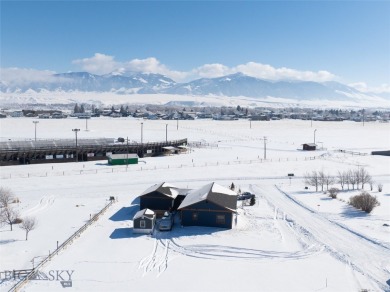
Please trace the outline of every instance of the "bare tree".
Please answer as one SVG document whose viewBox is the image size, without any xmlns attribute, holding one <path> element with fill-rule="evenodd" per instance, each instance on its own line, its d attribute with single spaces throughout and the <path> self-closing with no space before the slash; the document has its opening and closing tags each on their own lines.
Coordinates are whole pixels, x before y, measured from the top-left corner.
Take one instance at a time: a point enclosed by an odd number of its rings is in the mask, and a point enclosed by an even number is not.
<svg viewBox="0 0 390 292">
<path fill-rule="evenodd" d="M 15 220 L 17 220 L 19 216 L 19 213 L 11 208 L 9 205 L 8 207 L 2 208 L 1 221 L 2 222 L 6 224 L 10 225 L 10 230 L 12 231 L 13 224 L 15 224 Z"/>
<path fill-rule="evenodd" d="M 372 178 L 371 176 L 365 168 L 361 168 L 359 171 L 360 182 L 363 190 L 364 188 L 364 186 L 365 184 L 370 182 Z"/>
<path fill-rule="evenodd" d="M 0 187 L 0 208 L 6 208 L 15 200 L 14 195 L 10 189 L 2 187 Z"/>
<path fill-rule="evenodd" d="M 315 186 L 316 190 L 316 192 L 318 191 L 319 181 L 319 177 L 317 171 L 312 171 L 312 173 L 307 173 L 304 175 L 305 183 L 306 184 L 311 186 Z"/>
<path fill-rule="evenodd" d="M 329 189 L 329 185 L 330 185 L 334 184 L 335 180 L 335 178 L 329 174 L 325 174 L 327 175 L 324 175 L 324 183 L 326 184 L 327 192 Z"/>
<path fill-rule="evenodd" d="M 350 190 L 351 178 L 351 173 L 350 171 L 346 171 L 345 173 L 346 177 L 344 178 L 346 178 L 346 182 L 348 189 L 349 190 Z"/>
<path fill-rule="evenodd" d="M 324 186 L 326 182 L 326 176 L 323 170 L 319 171 L 318 172 L 319 182 L 321 185 L 321 190 L 324 191 Z"/>
<path fill-rule="evenodd" d="M 374 185 L 375 182 L 372 180 L 372 177 L 369 182 L 368 182 L 370 186 L 370 190 L 373 191 Z"/>
<path fill-rule="evenodd" d="M 344 190 L 344 187 L 347 182 L 347 174 L 344 170 L 343 172 L 339 171 L 338 170 L 337 181 L 340 185 L 342 190 Z"/>
<path fill-rule="evenodd" d="M 352 171 L 354 178 L 354 179 L 357 189 L 359 189 L 359 185 L 361 181 L 360 171 L 361 170 L 357 169 L 353 171 Z"/>
<path fill-rule="evenodd" d="M 23 221 L 19 226 L 21 229 L 25 230 L 26 234 L 26 240 L 28 240 L 28 233 L 32 230 L 37 226 L 37 222 L 35 218 L 33 217 L 25 217 Z"/>
<path fill-rule="evenodd" d="M 357 176 L 356 178 L 355 172 L 354 172 L 351 170 L 348 171 L 349 182 L 352 186 L 353 189 L 355 189 L 355 186 L 357 182 Z"/>
</svg>

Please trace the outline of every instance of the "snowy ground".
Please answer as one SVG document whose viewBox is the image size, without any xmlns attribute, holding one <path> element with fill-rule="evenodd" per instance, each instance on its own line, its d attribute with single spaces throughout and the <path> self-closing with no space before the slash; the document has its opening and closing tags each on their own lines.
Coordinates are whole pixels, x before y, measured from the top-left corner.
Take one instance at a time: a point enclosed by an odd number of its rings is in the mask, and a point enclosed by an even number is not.
<svg viewBox="0 0 390 292">
<path fill-rule="evenodd" d="M 95 223 L 75 241 L 44 267 L 43 272 L 54 270 L 72 270 L 73 289 L 80 291 L 177 291 L 260 291 L 358 291 L 363 288 L 372 291 L 390 290 L 390 227 L 383 224 L 390 224 L 390 162 L 388 157 L 374 156 L 354 156 L 333 150 L 341 149 L 369 153 L 373 150 L 390 149 L 389 124 L 344 122 L 313 122 L 312 128 L 309 121 L 287 121 L 253 122 L 250 130 L 248 121 L 197 121 L 179 121 L 179 129 L 174 121 L 144 121 L 144 141 L 165 140 L 165 124 L 168 123 L 168 139 L 187 138 L 190 142 L 203 140 L 214 145 L 209 148 L 196 148 L 187 154 L 141 159 L 140 165 L 110 167 L 105 161 L 0 167 L 1 185 L 10 188 L 21 201 L 14 207 L 20 210 L 22 216 L 35 216 L 40 223 L 25 242 L 23 230 L 15 226 L 12 233 L 7 225 L 0 229 L 0 270 L 31 268 L 33 258 L 35 264 L 86 222 L 106 204 L 109 196 L 116 196 L 119 200 Z M 171 182 L 181 187 L 195 188 L 214 181 L 227 187 L 232 181 L 243 190 L 253 191 L 257 196 L 257 205 L 240 207 L 232 230 L 197 227 L 180 227 L 178 219 L 172 232 L 157 232 L 152 236 L 132 234 L 132 217 L 138 209 L 137 196 L 152 184 L 163 181 Z M 356 169 L 365 166 L 376 182 L 384 185 L 383 192 L 371 191 L 382 203 L 369 215 L 353 209 L 345 201 L 359 191 L 342 192 L 335 201 L 311 188 L 305 191 L 302 177 L 307 171 L 320 170 L 336 175 L 338 170 Z M 71 128 L 80 127 L 79 137 L 127 137 L 131 140 L 140 141 L 140 120 L 99 118 L 88 120 L 89 131 L 85 131 L 85 120 L 69 119 L 63 120 L 40 120 L 37 130 L 37 138 L 75 138 Z M 1 139 L 34 138 L 34 125 L 31 119 L 0 119 Z M 53 291 L 63 289 L 58 281 L 42 281 L 34 280 L 23 288 L 28 291 Z M 317 143 L 327 149 L 308 153 L 300 150 L 302 143 L 312 142 L 315 128 Z M 11 287 L 16 282 L 4 280 L 0 285 L 2 291 Z M 267 161 L 263 161 L 264 151 L 263 136 L 267 136 Z M 288 172 L 296 174 L 290 182 L 287 176 Z"/>
<path fill-rule="evenodd" d="M 2 93 L 0 99 L 0 106 L 5 107 L 14 107 L 18 108 L 22 105 L 27 104 L 43 104 L 47 105 L 56 104 L 71 104 L 75 103 L 98 104 L 102 104 L 108 106 L 115 104 L 150 104 L 163 105 L 173 103 L 173 104 L 211 106 L 231 106 L 235 107 L 239 104 L 246 107 L 272 107 L 276 108 L 289 107 L 339 108 L 357 108 L 355 109 L 367 108 L 388 109 L 388 99 L 357 94 L 353 95 L 351 99 L 341 100 L 303 100 L 289 99 L 269 96 L 265 98 L 261 98 L 241 96 L 235 96 L 231 97 L 216 95 L 201 96 L 187 95 L 157 94 L 120 94 L 113 92 L 86 92 L 74 91 L 70 92 L 56 91 L 48 91 L 36 92 L 30 89 L 26 92 L 10 93 Z"/>
</svg>

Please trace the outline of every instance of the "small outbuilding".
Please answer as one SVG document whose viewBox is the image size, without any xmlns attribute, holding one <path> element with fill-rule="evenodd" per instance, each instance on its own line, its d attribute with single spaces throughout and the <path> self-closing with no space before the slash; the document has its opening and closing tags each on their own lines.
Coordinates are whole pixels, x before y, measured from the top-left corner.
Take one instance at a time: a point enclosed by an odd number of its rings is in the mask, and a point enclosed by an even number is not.
<svg viewBox="0 0 390 292">
<path fill-rule="evenodd" d="M 177 210 L 181 212 L 181 224 L 184 226 L 202 226 L 227 228 L 231 229 L 233 225 L 233 214 L 236 213 L 237 205 L 237 193 L 229 189 L 219 185 L 213 182 L 202 187 L 201 188 L 189 191 Z"/>
<path fill-rule="evenodd" d="M 163 148 L 163 155 L 167 155 L 178 154 L 181 152 L 181 149 L 176 147 L 170 146 L 161 147 Z"/>
<path fill-rule="evenodd" d="M 133 219 L 133 233 L 143 233 L 147 234 L 152 233 L 155 225 L 156 219 L 156 213 L 151 210 L 146 208 L 141 210 L 136 213 Z"/>
<path fill-rule="evenodd" d="M 313 143 L 307 143 L 303 144 L 303 150 L 309 151 L 313 151 L 316 150 L 317 144 Z"/>
<path fill-rule="evenodd" d="M 112 154 L 108 156 L 108 163 L 111 165 L 123 165 L 134 164 L 138 164 L 138 160 L 139 158 L 137 154 L 132 154 Z"/>
</svg>

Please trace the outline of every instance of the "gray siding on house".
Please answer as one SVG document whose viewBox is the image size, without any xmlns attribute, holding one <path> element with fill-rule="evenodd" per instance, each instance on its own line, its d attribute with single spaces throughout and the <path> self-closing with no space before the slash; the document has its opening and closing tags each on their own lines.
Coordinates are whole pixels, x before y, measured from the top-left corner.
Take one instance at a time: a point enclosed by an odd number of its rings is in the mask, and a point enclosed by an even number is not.
<svg viewBox="0 0 390 292">
<path fill-rule="evenodd" d="M 233 212 L 211 202 L 204 201 L 191 205 L 181 209 L 181 224 L 184 226 L 199 226 L 216 227 L 227 228 L 231 229 L 233 221 Z"/>
<path fill-rule="evenodd" d="M 134 219 L 133 224 L 133 228 L 135 229 L 153 229 L 154 225 L 154 219 L 150 218 L 143 216 L 145 217 L 142 217 Z M 141 228 L 141 221 L 145 221 L 145 227 L 143 227 Z"/>
<path fill-rule="evenodd" d="M 144 209 L 146 208 L 150 209 L 154 211 L 159 210 L 169 211 L 172 208 L 174 199 L 158 192 L 154 191 L 154 192 L 140 196 L 140 209 Z"/>
</svg>

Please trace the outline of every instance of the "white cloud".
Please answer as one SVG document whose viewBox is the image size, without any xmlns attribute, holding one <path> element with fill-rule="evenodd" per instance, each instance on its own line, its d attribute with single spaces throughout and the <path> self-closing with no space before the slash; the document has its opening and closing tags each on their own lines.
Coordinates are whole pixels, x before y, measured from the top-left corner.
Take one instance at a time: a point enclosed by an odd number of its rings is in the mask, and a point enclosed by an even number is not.
<svg viewBox="0 0 390 292">
<path fill-rule="evenodd" d="M 235 73 L 228 67 L 221 64 L 206 64 L 193 70 L 191 75 L 200 77 L 205 78 L 212 78 L 219 77 L 230 74 Z"/>
<path fill-rule="evenodd" d="M 335 80 L 337 76 L 327 71 L 301 71 L 284 67 L 276 68 L 270 65 L 253 62 L 249 62 L 245 64 L 241 64 L 234 67 L 229 67 L 219 63 L 210 64 L 206 64 L 186 72 L 173 70 L 169 68 L 154 57 L 143 59 L 135 59 L 124 62 L 115 61 L 113 56 L 96 53 L 93 57 L 75 60 L 72 63 L 80 66 L 82 69 L 95 74 L 105 74 L 113 72 L 140 72 L 162 74 L 171 78 L 178 82 L 187 81 L 199 78 L 212 78 L 240 72 L 249 76 L 270 80 L 281 80 L 285 79 L 290 80 L 309 81 L 322 82 Z"/>
<path fill-rule="evenodd" d="M 240 72 L 246 75 L 262 79 L 271 80 L 291 80 L 308 81 L 323 82 L 337 79 L 335 75 L 329 72 L 325 71 L 320 71 L 316 72 L 310 71 L 301 71 L 284 67 L 280 68 L 275 68 L 270 65 L 252 62 L 248 62 L 248 63 L 235 66 L 230 68 L 221 64 L 207 64 L 197 68 L 192 72 L 201 77 L 220 77 L 225 75 L 232 74 Z"/>
<path fill-rule="evenodd" d="M 187 71 L 181 71 L 173 70 L 153 57 L 142 59 L 135 59 L 127 61 L 117 61 L 114 56 L 107 55 L 99 53 L 95 53 L 92 57 L 74 60 L 71 62 L 78 66 L 78 70 L 84 70 L 91 73 L 98 74 L 106 74 L 111 73 L 124 74 L 127 72 L 140 72 L 162 74 L 178 82 L 185 82 L 200 78 L 210 78 L 219 77 L 240 72 L 246 75 L 267 80 L 287 80 L 308 81 L 323 82 L 338 79 L 338 77 L 327 71 L 302 71 L 284 67 L 276 68 L 270 65 L 261 63 L 251 62 L 230 67 L 218 63 L 206 64 Z M 58 78 L 52 76 L 55 72 L 47 70 L 41 71 L 32 69 L 16 68 L 2 68 L 0 72 L 0 80 L 9 85 L 25 85 L 34 82 L 58 82 Z M 365 82 L 358 82 L 350 85 L 363 92 L 368 92 L 381 93 L 385 92 L 390 93 L 390 84 L 384 84 L 375 88 L 369 88 Z"/>
<path fill-rule="evenodd" d="M 390 93 L 390 84 L 388 84 L 384 83 L 377 87 L 372 87 L 368 86 L 365 82 L 356 82 L 358 83 L 354 83 L 348 84 L 348 85 L 362 92 L 367 92 L 379 94 L 382 93 Z"/>
<path fill-rule="evenodd" d="M 56 79 L 53 77 L 54 71 L 44 70 L 42 71 L 33 69 L 19 68 L 0 68 L 0 80 L 5 83 L 9 86 L 28 85 L 28 84 L 40 82 L 47 83 L 58 81 L 58 78 Z"/>
<path fill-rule="evenodd" d="M 72 62 L 73 64 L 78 65 L 84 70 L 90 73 L 95 74 L 105 74 L 110 73 L 114 71 L 120 67 L 120 64 L 115 61 L 114 60 L 114 56 L 104 55 L 106 54 L 95 53 L 94 57 L 74 60 Z"/>
<path fill-rule="evenodd" d="M 78 65 L 81 69 L 94 74 L 122 73 L 131 72 L 137 72 L 152 73 L 161 74 L 169 77 L 176 80 L 182 80 L 187 77 L 187 73 L 178 71 L 171 70 L 165 65 L 160 63 L 156 58 L 152 57 L 144 59 L 135 59 L 128 61 L 123 62 L 115 61 L 113 56 L 111 56 L 99 53 L 95 53 L 93 57 L 74 60 L 72 62 L 73 64 Z"/>
<path fill-rule="evenodd" d="M 134 59 L 123 64 L 123 69 L 133 72 L 139 72 L 150 73 L 161 74 L 169 77 L 175 80 L 181 80 L 185 79 L 188 75 L 188 73 L 184 72 L 177 71 L 171 70 L 166 66 L 162 64 L 154 57 L 143 59 Z"/>
</svg>

